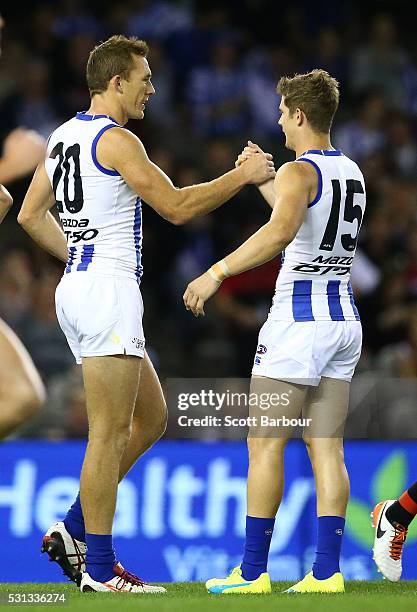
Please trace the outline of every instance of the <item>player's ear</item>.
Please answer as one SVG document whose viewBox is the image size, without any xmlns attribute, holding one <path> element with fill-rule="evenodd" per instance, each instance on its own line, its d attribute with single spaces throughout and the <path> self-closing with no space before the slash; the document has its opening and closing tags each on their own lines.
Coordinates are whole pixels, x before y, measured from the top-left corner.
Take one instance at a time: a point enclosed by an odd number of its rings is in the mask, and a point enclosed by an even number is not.
<svg viewBox="0 0 417 612">
<path fill-rule="evenodd" d="M 122 79 L 120 75 L 116 75 L 111 78 L 110 82 L 117 93 L 123 93 Z"/>
<path fill-rule="evenodd" d="M 296 112 L 295 110 L 297 124 L 298 126 L 302 125 L 303 122 L 305 117 L 303 112 L 301 109 L 297 108 L 296 107 Z"/>
</svg>

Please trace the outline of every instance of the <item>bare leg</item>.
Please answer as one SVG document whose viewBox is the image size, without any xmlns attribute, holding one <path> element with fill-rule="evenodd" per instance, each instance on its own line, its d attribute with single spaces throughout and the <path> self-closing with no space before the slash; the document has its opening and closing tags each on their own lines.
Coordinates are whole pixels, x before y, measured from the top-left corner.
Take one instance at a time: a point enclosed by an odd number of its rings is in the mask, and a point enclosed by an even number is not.
<svg viewBox="0 0 417 612">
<path fill-rule="evenodd" d="M 318 387 L 310 390 L 305 411 L 305 416 L 312 419 L 312 427 L 308 435 L 304 437 L 309 454 L 315 478 L 317 493 L 317 516 L 345 516 L 349 495 L 349 479 L 344 461 L 343 442 L 343 426 L 347 415 L 349 395 L 349 383 L 345 381 L 323 377 Z"/>
<path fill-rule="evenodd" d="M 132 422 L 132 430 L 130 438 L 121 460 L 119 476 L 119 482 L 125 476 L 141 455 L 142 455 L 165 433 L 167 418 L 167 411 L 166 404 L 162 389 L 159 380 L 152 363 L 146 352 L 142 363 L 139 386 Z"/>
<path fill-rule="evenodd" d="M 311 419 L 311 425 L 304 435 L 315 478 L 317 497 L 318 532 L 316 554 L 313 566 L 313 578 L 324 581 L 334 576 L 331 586 L 332 592 L 343 592 L 343 579 L 340 575 L 340 556 L 349 492 L 349 480 L 344 461 L 343 446 L 343 433 L 348 408 L 349 382 L 323 377 L 319 386 L 310 390 L 306 403 L 305 416 Z M 306 576 L 306 581 L 312 580 Z"/>
<path fill-rule="evenodd" d="M 282 498 L 284 482 L 284 449 L 291 431 L 284 427 L 267 430 L 264 435 L 259 428 L 254 428 L 249 435 L 248 440 L 249 459 L 248 482 L 248 494 L 247 510 L 249 516 L 264 518 L 274 518 Z M 289 393 L 290 405 L 270 408 L 262 414 L 276 418 L 284 415 L 288 418 L 298 418 L 301 414 L 306 395 L 307 387 L 261 377 L 252 377 L 251 393 L 272 393 L 281 395 Z M 255 412 L 259 415 L 260 411 L 256 408 L 251 414 Z"/>
<path fill-rule="evenodd" d="M 0 439 L 4 438 L 10 434 L 18 427 L 36 415 L 45 400 L 45 390 L 42 382 L 29 354 L 15 334 L 4 322 L 0 320 Z"/>
<path fill-rule="evenodd" d="M 251 426 L 248 437 L 249 463 L 247 491 L 247 510 L 245 548 L 241 566 L 242 577 L 247 581 L 257 580 L 266 570 L 275 517 L 282 498 L 284 482 L 284 450 L 287 440 L 292 434 L 292 430 L 282 424 L 283 418 L 297 418 L 301 414 L 306 392 L 306 387 L 264 377 L 253 377 L 251 385 L 251 397 L 256 396 L 256 405 L 250 407 Z M 273 398 L 286 397 L 288 401 L 276 404 Z M 263 424 L 266 417 L 268 424 Z"/>
<path fill-rule="evenodd" d="M 131 422 L 131 434 L 122 455 L 119 466 L 118 481 L 120 482 L 141 455 L 152 446 L 154 442 L 158 440 L 165 430 L 167 413 L 164 397 L 157 375 L 146 352 L 144 358 L 141 362 L 141 369 L 137 395 L 135 400 L 133 416 Z M 77 539 L 83 541 L 85 537 L 84 520 L 79 498 L 78 497 L 65 518 L 67 530 Z"/>
<path fill-rule="evenodd" d="M 142 360 L 137 357 L 124 355 L 120 356 L 92 357 L 83 359 L 83 373 L 85 386 L 89 427 L 89 438 L 80 480 L 80 494 L 86 533 L 99 534 L 111 534 L 114 516 L 121 461 L 131 436 L 133 416 L 139 383 L 141 364 Z"/>
<path fill-rule="evenodd" d="M 274 518 L 277 512 L 282 499 L 284 483 L 284 450 L 287 440 L 283 438 L 273 439 L 248 438 L 249 461 L 247 491 L 247 515 L 262 518 Z"/>
</svg>

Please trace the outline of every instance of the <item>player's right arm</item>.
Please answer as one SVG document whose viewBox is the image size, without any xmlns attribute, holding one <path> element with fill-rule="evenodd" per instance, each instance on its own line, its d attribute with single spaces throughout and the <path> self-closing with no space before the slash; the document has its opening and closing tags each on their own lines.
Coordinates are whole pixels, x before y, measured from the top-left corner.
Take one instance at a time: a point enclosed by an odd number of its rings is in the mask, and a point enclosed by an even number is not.
<svg viewBox="0 0 417 612">
<path fill-rule="evenodd" d="M 17 218 L 18 222 L 39 246 L 66 264 L 68 257 L 67 241 L 64 232 L 51 213 L 50 209 L 55 203 L 55 197 L 43 161 L 37 168 L 24 200 L 22 207 Z"/>
<path fill-rule="evenodd" d="M 4 186 L 0 184 L 0 223 L 1 223 L 12 205 L 13 201 L 12 197 L 8 191 Z"/>
<path fill-rule="evenodd" d="M 266 263 L 282 251 L 292 242 L 303 222 L 313 193 L 317 191 L 317 176 L 315 169 L 306 163 L 290 162 L 282 166 L 277 173 L 275 180 L 276 201 L 274 205 L 270 220 L 235 250 L 188 285 L 184 295 L 184 301 L 186 308 L 191 310 L 197 316 L 204 314 L 204 302 L 217 291 L 222 281 L 229 276 L 233 276 Z M 260 154 L 256 153 L 254 157 Z"/>
<path fill-rule="evenodd" d="M 263 197 L 272 209 L 274 207 L 276 198 L 276 194 L 274 186 L 275 182 L 274 178 L 273 178 L 261 184 L 258 184 L 257 187 Z"/>
<path fill-rule="evenodd" d="M 246 184 L 264 181 L 275 174 L 273 164 L 264 156 L 255 156 L 243 164 L 220 177 L 209 182 L 182 188 L 176 188 L 168 176 L 150 160 L 140 140 L 129 131 L 121 128 L 114 128 L 106 132 L 100 139 L 97 146 L 97 158 L 102 166 L 117 170 L 131 188 L 164 218 L 177 225 L 184 223 L 193 218 L 210 212 L 227 201 L 242 189 Z"/>
<path fill-rule="evenodd" d="M 257 186 L 261 194 L 270 207 L 273 208 L 275 204 L 276 197 L 274 176 L 268 180 L 262 183 L 258 183 Z M 268 159 L 272 160 L 273 158 L 271 154 L 266 153 L 256 144 L 248 140 L 248 144 L 239 156 L 235 164 L 236 167 L 238 167 L 248 159 L 255 154 L 259 153 L 267 156 Z"/>
</svg>

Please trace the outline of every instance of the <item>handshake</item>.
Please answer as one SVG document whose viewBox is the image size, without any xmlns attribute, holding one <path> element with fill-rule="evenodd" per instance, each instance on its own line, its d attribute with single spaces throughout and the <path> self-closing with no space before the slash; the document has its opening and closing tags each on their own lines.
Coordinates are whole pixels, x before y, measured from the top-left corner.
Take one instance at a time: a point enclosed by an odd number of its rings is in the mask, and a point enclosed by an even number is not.
<svg viewBox="0 0 417 612">
<path fill-rule="evenodd" d="M 274 207 L 275 195 L 272 182 L 276 175 L 272 155 L 263 151 L 258 145 L 248 141 L 247 145 L 239 155 L 235 163 L 235 167 L 244 174 L 245 182 L 260 186 L 268 183 L 267 188 L 259 187 L 263 196 L 272 207 Z M 187 310 L 191 310 L 196 317 L 204 315 L 204 304 L 218 289 L 223 279 L 232 274 L 224 258 L 199 277 L 189 283 L 183 296 L 183 300 Z M 259 241 L 259 231 L 232 254 L 240 269 L 234 272 L 235 274 L 259 265 L 268 259 L 258 260 L 258 253 L 263 250 L 259 247 L 254 248 L 253 244 L 254 240 Z M 242 250 L 250 253 L 242 257 Z M 250 264 L 246 265 L 249 259 Z"/>
<path fill-rule="evenodd" d="M 239 155 L 235 163 L 235 168 L 241 168 L 245 173 L 246 182 L 249 183 L 258 185 L 275 178 L 275 169 L 272 155 L 263 151 L 257 144 L 248 141 L 247 145 Z"/>
</svg>

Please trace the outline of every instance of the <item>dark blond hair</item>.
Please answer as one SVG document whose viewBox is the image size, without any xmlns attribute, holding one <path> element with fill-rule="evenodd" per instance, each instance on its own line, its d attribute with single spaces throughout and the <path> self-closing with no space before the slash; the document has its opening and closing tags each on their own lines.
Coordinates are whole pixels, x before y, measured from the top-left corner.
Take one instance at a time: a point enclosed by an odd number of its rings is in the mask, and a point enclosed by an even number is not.
<svg viewBox="0 0 417 612">
<path fill-rule="evenodd" d="M 329 73 L 321 69 L 317 69 L 305 74 L 296 74 L 293 78 L 283 77 L 279 80 L 277 87 L 277 92 L 285 98 L 284 103 L 288 108 L 291 116 L 297 108 L 304 112 L 309 123 L 314 131 L 328 133 L 331 127 L 333 119 L 339 104 L 339 84 L 337 80 L 329 75 Z"/>
<path fill-rule="evenodd" d="M 109 82 L 113 76 L 119 75 L 126 79 L 128 78 L 130 72 L 134 67 L 133 55 L 147 57 L 149 49 L 147 43 L 134 37 L 126 37 L 122 35 L 114 35 L 104 42 L 96 46 L 90 53 L 87 65 L 86 72 L 87 82 L 91 96 L 106 91 Z"/>
</svg>

